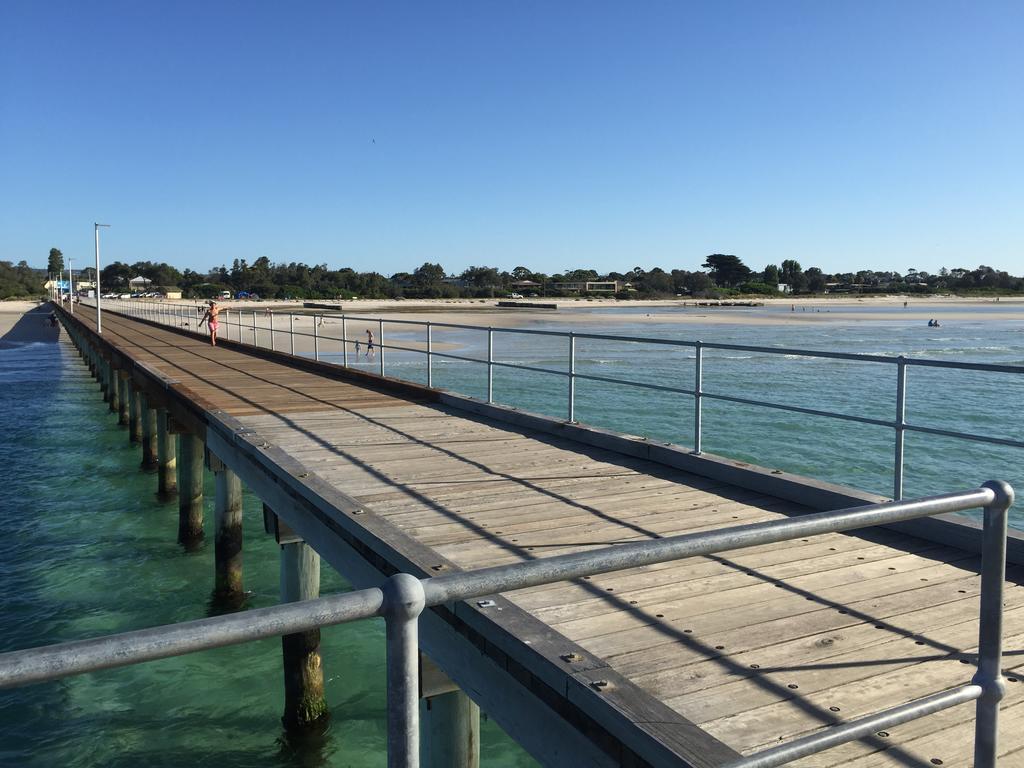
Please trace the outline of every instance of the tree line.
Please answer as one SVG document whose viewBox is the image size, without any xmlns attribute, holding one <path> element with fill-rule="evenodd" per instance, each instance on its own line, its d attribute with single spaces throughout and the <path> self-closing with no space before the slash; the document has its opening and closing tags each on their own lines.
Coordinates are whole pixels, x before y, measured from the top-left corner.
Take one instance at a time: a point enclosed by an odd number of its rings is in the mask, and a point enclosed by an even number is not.
<svg viewBox="0 0 1024 768">
<path fill-rule="evenodd" d="M 616 282 L 618 299 L 675 297 L 712 298 L 838 293 L 995 294 L 1024 293 L 1024 279 L 983 265 L 976 268 L 940 269 L 936 274 L 909 268 L 905 272 L 864 270 L 829 274 L 814 266 L 805 269 L 792 258 L 756 271 L 733 254 L 710 254 L 695 270 L 634 267 L 626 272 L 600 272 L 589 268 L 549 274 L 518 266 L 508 272 L 491 266 L 472 266 L 456 274 L 448 274 L 440 263 L 425 263 L 411 272 L 401 272 L 388 276 L 375 272 L 357 272 L 350 268 L 330 269 L 326 264 L 274 263 L 262 256 L 250 263 L 242 258 L 207 272 L 181 270 L 162 262 L 138 261 L 131 264 L 115 261 L 101 269 L 102 291 L 128 291 L 128 281 L 137 275 L 147 278 L 156 286 L 180 288 L 187 298 L 211 298 L 224 291 L 252 293 L 266 299 L 355 298 L 499 298 L 511 293 L 549 297 L 588 295 L 585 289 L 564 287 L 566 283 Z M 41 295 L 44 274 L 22 262 L 16 266 L 0 261 L 0 298 Z M 64 268 L 62 253 L 56 248 L 51 249 L 47 271 L 54 274 Z M 606 291 L 592 291 L 597 295 L 608 295 Z"/>
</svg>

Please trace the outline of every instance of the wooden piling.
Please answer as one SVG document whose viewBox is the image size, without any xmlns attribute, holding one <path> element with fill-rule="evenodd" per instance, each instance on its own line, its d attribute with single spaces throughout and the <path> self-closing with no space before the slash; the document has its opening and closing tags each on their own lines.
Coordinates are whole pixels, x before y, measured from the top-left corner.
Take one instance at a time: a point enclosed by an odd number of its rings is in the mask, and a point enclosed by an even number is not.
<svg viewBox="0 0 1024 768">
<path fill-rule="evenodd" d="M 329 715 L 324 693 L 323 672 L 319 650 L 320 630 L 315 630 L 282 636 L 282 645 L 285 691 L 285 709 L 282 720 L 286 730 L 300 730 L 316 725 Z M 281 544 L 280 577 L 282 602 L 308 600 L 319 596 L 320 556 L 305 542 Z"/>
<path fill-rule="evenodd" d="M 480 709 L 463 691 L 457 690 L 427 698 L 421 708 L 421 743 L 420 756 L 422 768 L 480 768 Z"/>
<path fill-rule="evenodd" d="M 210 455 L 210 468 L 215 472 L 215 583 L 212 602 L 222 608 L 238 608 L 244 601 L 242 558 L 243 530 L 242 488 L 239 477 L 215 457 Z"/>
<path fill-rule="evenodd" d="M 127 381 L 127 386 L 129 394 L 129 440 L 132 444 L 141 442 L 141 392 L 131 381 Z"/>
<path fill-rule="evenodd" d="M 111 388 L 110 384 L 111 376 L 111 369 L 109 364 L 101 355 L 99 358 L 99 375 L 102 394 L 104 402 L 110 403 L 111 398 Z"/>
<path fill-rule="evenodd" d="M 109 396 L 108 403 L 110 412 L 120 413 L 120 379 L 118 370 L 111 365 L 109 375 Z"/>
<path fill-rule="evenodd" d="M 194 549 L 203 538 L 203 509 L 204 449 L 203 440 L 192 434 L 184 433 L 179 436 L 178 476 L 179 522 L 178 541 L 187 549 Z"/>
<path fill-rule="evenodd" d="M 168 498 L 176 494 L 177 490 L 176 469 L 176 437 L 171 431 L 169 425 L 169 415 L 166 409 L 158 408 L 156 417 L 157 439 L 158 495 L 162 498 Z"/>
<path fill-rule="evenodd" d="M 130 403 L 130 384 L 128 378 L 128 371 L 118 370 L 118 404 L 119 424 L 124 425 L 128 425 L 129 421 Z"/>
<path fill-rule="evenodd" d="M 480 756 L 480 709 L 427 655 L 421 653 L 420 658 L 421 736 L 420 761 L 423 768 L 479 768 Z"/>
<path fill-rule="evenodd" d="M 158 465 L 157 426 L 157 410 L 149 407 L 148 397 L 140 391 L 139 395 L 140 403 L 140 419 L 142 446 L 142 456 L 141 469 L 148 471 L 156 469 Z"/>
</svg>

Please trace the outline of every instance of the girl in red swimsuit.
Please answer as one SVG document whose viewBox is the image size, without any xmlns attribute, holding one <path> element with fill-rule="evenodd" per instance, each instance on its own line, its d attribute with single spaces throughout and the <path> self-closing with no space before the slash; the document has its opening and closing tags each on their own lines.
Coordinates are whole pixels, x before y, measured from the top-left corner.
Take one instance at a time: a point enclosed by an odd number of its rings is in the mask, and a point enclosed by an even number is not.
<svg viewBox="0 0 1024 768">
<path fill-rule="evenodd" d="M 208 322 L 208 328 L 210 333 L 211 345 L 216 347 L 216 337 L 219 324 L 218 322 L 219 308 L 212 299 L 209 303 L 209 307 L 200 322 L 200 326 L 204 322 Z"/>
</svg>

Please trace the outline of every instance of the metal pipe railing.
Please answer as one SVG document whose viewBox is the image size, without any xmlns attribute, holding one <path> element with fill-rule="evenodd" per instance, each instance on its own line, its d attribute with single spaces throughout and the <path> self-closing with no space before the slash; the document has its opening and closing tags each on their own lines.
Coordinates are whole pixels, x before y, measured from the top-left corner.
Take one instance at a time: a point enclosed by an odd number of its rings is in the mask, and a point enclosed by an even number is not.
<svg viewBox="0 0 1024 768">
<path fill-rule="evenodd" d="M 614 571 L 833 532 L 852 530 L 980 507 L 984 509 L 979 635 L 979 666 L 971 684 L 893 708 L 733 762 L 728 768 L 769 768 L 861 737 L 874 730 L 899 724 L 976 698 L 975 768 L 995 768 L 998 740 L 998 710 L 1005 686 L 1001 673 L 1002 613 L 1008 510 L 1013 501 L 1013 489 L 1005 482 L 993 481 L 973 490 L 920 499 L 867 506 L 629 544 L 423 579 L 407 574 L 392 575 L 382 587 L 106 637 L 0 654 L 0 689 L 290 633 L 377 616 L 385 617 L 387 630 L 388 764 L 394 768 L 418 766 L 418 616 L 428 607 Z"/>
<path fill-rule="evenodd" d="M 312 337 L 314 359 L 320 360 L 320 340 L 325 339 L 338 340 L 342 348 L 342 366 L 349 366 L 348 345 L 359 340 L 348 339 L 348 321 L 377 323 L 378 337 L 374 343 L 380 375 L 384 375 L 385 350 L 426 355 L 426 386 L 434 387 L 434 362 L 437 358 L 485 365 L 487 370 L 487 402 L 496 402 L 493 374 L 495 367 L 568 378 L 567 421 L 576 421 L 577 382 L 583 380 L 649 391 L 657 391 L 693 397 L 693 453 L 700 454 L 703 449 L 703 403 L 708 400 L 821 417 L 893 430 L 893 499 L 902 499 L 905 473 L 905 434 L 912 432 L 1020 449 L 1024 449 L 1024 441 L 913 424 L 906 422 L 907 368 L 914 366 L 1024 375 L 1024 366 L 961 362 L 826 351 L 604 334 L 584 333 L 521 328 L 498 328 L 452 323 L 347 315 L 314 315 L 312 332 L 295 330 L 295 314 L 289 313 L 290 353 L 296 354 L 295 337 Z M 702 382 L 707 350 L 740 351 L 767 355 L 839 360 L 896 366 L 896 411 L 893 420 L 794 405 L 703 390 Z M 579 339 L 694 349 L 694 388 L 690 389 L 577 371 L 576 346 Z M 494 357 L 495 334 L 524 334 L 568 339 L 565 370 L 503 361 Z M 473 331 L 486 334 L 487 356 L 482 358 L 435 350 L 433 330 L 437 328 Z M 384 342 L 385 323 L 426 328 L 426 349 Z M 341 318 L 341 339 L 321 334 L 320 327 L 325 317 Z M 122 312 L 137 317 L 140 305 L 152 302 L 116 301 Z M 232 324 L 226 309 L 223 322 L 228 333 Z M 236 339 L 242 343 L 240 312 Z M 254 312 L 252 330 L 256 345 L 256 320 Z"/>
</svg>

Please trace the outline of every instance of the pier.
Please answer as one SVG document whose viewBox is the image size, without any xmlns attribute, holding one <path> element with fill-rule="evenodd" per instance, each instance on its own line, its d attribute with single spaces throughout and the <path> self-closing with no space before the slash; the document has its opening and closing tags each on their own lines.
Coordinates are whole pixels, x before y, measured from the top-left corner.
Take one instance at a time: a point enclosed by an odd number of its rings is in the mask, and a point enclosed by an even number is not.
<svg viewBox="0 0 1024 768">
<path fill-rule="evenodd" d="M 542 764 L 553 765 L 723 767 L 799 739 L 816 739 L 875 713 L 955 689 L 930 716 L 862 730 L 856 738 L 794 761 L 799 766 L 967 766 L 975 755 L 976 701 L 1000 713 L 998 746 L 990 750 L 1005 766 L 1024 765 L 1024 589 L 1024 537 L 1010 533 L 1005 577 L 991 562 L 993 528 L 931 513 L 984 506 L 994 521 L 999 492 L 897 509 L 900 518 L 867 528 L 819 517 L 825 511 L 882 505 L 889 499 L 704 453 L 551 418 L 221 337 L 217 347 L 182 325 L 105 313 L 100 336 L 88 311 L 59 314 L 67 330 L 154 477 L 154 492 L 179 498 L 179 527 L 168 535 L 189 550 L 213 529 L 217 563 L 210 590 L 226 607 L 240 604 L 244 581 L 239 499 L 243 484 L 264 502 L 265 530 L 281 544 L 281 603 L 316 599 L 322 558 L 359 589 L 378 589 L 405 573 L 422 585 L 415 678 L 422 698 L 424 759 L 429 765 L 475 766 L 479 709 L 483 709 Z M 342 669 L 344 660 L 320 659 L 317 624 L 283 636 L 287 727 L 302 727 L 324 716 L 323 666 Z M 561 578 L 524 577 L 521 587 L 481 593 L 443 592 L 447 578 L 518 564 L 568 563 L 607 551 L 623 551 L 623 563 Z M 643 562 L 639 547 L 701 534 L 804 520 L 814 524 L 806 534 L 750 545 L 731 538 Z M 983 575 L 1000 583 L 1002 662 L 995 670 L 978 639 Z M 217 478 L 213 528 L 203 520 L 203 474 Z M 992 697 L 999 680 L 1006 698 Z M 983 622 L 999 610 L 982 608 Z"/>
</svg>

